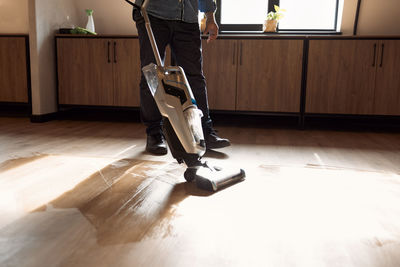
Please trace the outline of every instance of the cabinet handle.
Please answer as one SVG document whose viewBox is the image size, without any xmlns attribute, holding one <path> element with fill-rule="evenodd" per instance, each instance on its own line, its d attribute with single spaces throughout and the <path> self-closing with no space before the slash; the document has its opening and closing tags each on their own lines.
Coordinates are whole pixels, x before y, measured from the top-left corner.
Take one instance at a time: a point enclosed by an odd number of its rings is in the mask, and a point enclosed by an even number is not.
<svg viewBox="0 0 400 267">
<path fill-rule="evenodd" d="M 373 59 L 372 67 L 375 67 L 376 59 L 376 49 L 377 45 L 375 42 L 374 46 L 374 50 Z"/>
<path fill-rule="evenodd" d="M 243 48 L 242 50 L 243 46 L 243 44 L 244 43 L 240 42 L 240 65 L 242 65 L 242 54 Z"/>
<path fill-rule="evenodd" d="M 111 62 L 110 57 L 110 41 L 108 41 L 108 51 L 107 49 L 108 53 L 107 51 L 108 55 L 108 63 L 110 63 Z"/>
<path fill-rule="evenodd" d="M 114 42 L 114 63 L 117 63 L 117 57 L 116 48 L 117 44 L 118 43 Z"/>
<path fill-rule="evenodd" d="M 232 64 L 235 65 L 235 61 L 236 51 L 236 41 L 235 40 L 234 45 L 233 49 L 234 47 L 233 52 L 233 59 Z"/>
<path fill-rule="evenodd" d="M 383 65 L 383 61 L 384 51 L 384 44 L 382 44 L 381 47 L 381 58 L 380 67 L 384 66 Z"/>
</svg>

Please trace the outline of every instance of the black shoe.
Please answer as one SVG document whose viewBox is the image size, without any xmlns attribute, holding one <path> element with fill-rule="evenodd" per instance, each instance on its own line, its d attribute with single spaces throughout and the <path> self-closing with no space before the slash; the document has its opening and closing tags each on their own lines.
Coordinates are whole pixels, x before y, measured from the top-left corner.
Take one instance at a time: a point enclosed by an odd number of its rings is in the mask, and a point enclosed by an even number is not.
<svg viewBox="0 0 400 267">
<path fill-rule="evenodd" d="M 206 136 L 205 138 L 206 140 L 206 148 L 209 149 L 216 149 L 226 147 L 231 145 L 229 140 L 228 139 L 219 137 L 216 133 L 215 130 L 211 130 Z"/>
<path fill-rule="evenodd" d="M 152 154 L 159 155 L 163 155 L 167 154 L 167 146 L 164 138 L 162 134 L 157 134 L 155 135 L 149 135 L 147 136 L 146 151 Z"/>
</svg>

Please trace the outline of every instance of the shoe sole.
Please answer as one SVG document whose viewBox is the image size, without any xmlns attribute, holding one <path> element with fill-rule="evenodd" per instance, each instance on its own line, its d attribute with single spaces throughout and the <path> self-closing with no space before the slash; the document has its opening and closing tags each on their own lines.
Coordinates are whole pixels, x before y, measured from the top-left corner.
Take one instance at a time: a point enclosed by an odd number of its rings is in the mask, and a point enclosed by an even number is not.
<svg viewBox="0 0 400 267">
<path fill-rule="evenodd" d="M 224 142 L 226 143 L 222 143 L 211 145 L 206 145 L 206 148 L 209 149 L 218 149 L 230 146 L 231 144 L 228 142 Z"/>
<path fill-rule="evenodd" d="M 165 155 L 169 152 L 168 151 L 167 149 L 160 149 L 154 150 L 150 150 L 146 148 L 146 152 L 147 152 L 154 155 Z"/>
</svg>

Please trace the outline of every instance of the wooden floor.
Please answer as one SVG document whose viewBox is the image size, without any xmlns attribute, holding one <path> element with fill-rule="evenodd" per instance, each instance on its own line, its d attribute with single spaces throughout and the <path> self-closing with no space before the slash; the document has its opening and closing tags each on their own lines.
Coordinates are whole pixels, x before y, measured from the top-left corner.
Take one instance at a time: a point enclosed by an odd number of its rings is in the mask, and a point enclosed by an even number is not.
<svg viewBox="0 0 400 267">
<path fill-rule="evenodd" d="M 400 267 L 400 135 L 396 133 L 383 133 L 257 128 L 217 127 L 220 135 L 231 139 L 232 147 L 206 153 L 205 159 L 216 164 L 245 168 L 247 180 L 213 194 L 196 189 L 195 185 L 186 183 L 183 177 L 184 166 L 176 163 L 170 154 L 156 157 L 144 153 L 145 137 L 142 124 L 123 122 L 53 121 L 41 124 L 31 124 L 27 118 L 3 118 L 0 122 L 0 266 L 131 266 L 274 266 L 295 266 Z"/>
</svg>

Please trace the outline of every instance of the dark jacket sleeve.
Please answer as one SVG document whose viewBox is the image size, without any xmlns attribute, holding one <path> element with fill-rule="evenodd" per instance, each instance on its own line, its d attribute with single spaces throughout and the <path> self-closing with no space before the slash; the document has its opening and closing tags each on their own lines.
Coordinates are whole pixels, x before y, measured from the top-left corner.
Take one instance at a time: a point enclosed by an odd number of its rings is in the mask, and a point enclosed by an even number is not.
<svg viewBox="0 0 400 267">
<path fill-rule="evenodd" d="M 208 12 L 214 12 L 216 9 L 216 0 L 198 0 L 199 2 L 199 9 L 200 11 L 205 13 Z"/>
</svg>

